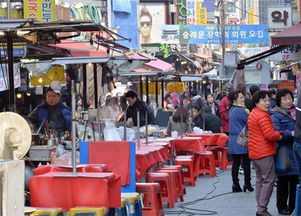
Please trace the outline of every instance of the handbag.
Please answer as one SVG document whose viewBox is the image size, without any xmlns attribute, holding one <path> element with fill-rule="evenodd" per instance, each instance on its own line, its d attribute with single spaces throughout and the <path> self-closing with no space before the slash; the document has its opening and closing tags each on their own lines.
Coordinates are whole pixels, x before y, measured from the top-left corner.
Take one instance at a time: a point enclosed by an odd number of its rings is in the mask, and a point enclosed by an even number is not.
<svg viewBox="0 0 301 216">
<path fill-rule="evenodd" d="M 237 140 L 237 144 L 241 146 L 246 147 L 248 146 L 248 139 L 249 135 L 247 126 L 245 126 L 239 134 Z"/>
<path fill-rule="evenodd" d="M 289 157 L 286 147 L 280 147 L 277 152 L 275 156 L 275 167 L 276 173 L 283 173 L 289 171 L 292 167 L 292 163 Z"/>
</svg>

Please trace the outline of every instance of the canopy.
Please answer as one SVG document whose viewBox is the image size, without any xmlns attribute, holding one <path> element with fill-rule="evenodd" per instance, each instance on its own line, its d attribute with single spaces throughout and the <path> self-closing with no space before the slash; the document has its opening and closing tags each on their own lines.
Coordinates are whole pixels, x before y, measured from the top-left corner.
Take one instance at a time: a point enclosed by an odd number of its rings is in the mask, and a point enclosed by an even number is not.
<svg viewBox="0 0 301 216">
<path fill-rule="evenodd" d="M 271 37 L 272 43 L 272 44 L 287 45 L 292 45 L 301 44 L 301 23 L 298 23 L 282 31 Z"/>
</svg>

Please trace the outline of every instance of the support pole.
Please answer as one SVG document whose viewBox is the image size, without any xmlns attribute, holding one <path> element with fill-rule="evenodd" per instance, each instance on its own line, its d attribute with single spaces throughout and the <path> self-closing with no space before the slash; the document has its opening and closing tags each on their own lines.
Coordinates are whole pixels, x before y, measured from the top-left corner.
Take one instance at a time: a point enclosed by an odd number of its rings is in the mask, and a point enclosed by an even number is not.
<svg viewBox="0 0 301 216">
<path fill-rule="evenodd" d="M 88 107 L 87 100 L 87 65 L 85 64 L 83 64 L 83 103 L 84 111 L 86 111 Z"/>
<path fill-rule="evenodd" d="M 224 0 L 220 0 L 221 6 L 220 16 L 221 34 L 221 38 L 222 56 L 222 60 L 220 70 L 220 77 L 224 78 L 226 74 L 225 71 L 225 17 L 225 4 Z"/>
<path fill-rule="evenodd" d="M 72 102 L 72 168 L 74 177 L 76 174 L 77 176 L 76 163 L 76 148 L 77 150 L 76 143 L 76 100 L 75 96 L 76 97 L 74 80 L 71 81 Z"/>
<path fill-rule="evenodd" d="M 94 94 L 95 108 L 99 107 L 98 106 L 98 87 L 97 72 L 97 64 L 94 63 L 93 66 L 93 70 L 94 86 Z"/>
<path fill-rule="evenodd" d="M 157 109 L 159 107 L 158 96 L 159 92 L 158 91 L 158 80 L 156 80 L 155 83 L 155 95 L 156 93 L 155 97 Z"/>
<path fill-rule="evenodd" d="M 146 78 L 146 84 L 145 82 L 146 86 L 146 101 L 148 105 L 150 103 L 149 98 L 149 79 L 147 75 Z"/>
<path fill-rule="evenodd" d="M 140 76 L 140 84 L 139 82 L 140 86 L 140 100 L 143 100 L 143 83 L 142 76 Z"/>
<path fill-rule="evenodd" d="M 165 81 L 161 80 L 161 105 L 163 111 L 164 105 L 164 82 Z"/>
<path fill-rule="evenodd" d="M 14 77 L 14 66 L 13 47 L 13 32 L 6 32 L 7 42 L 7 54 L 8 70 L 9 88 L 9 110 L 14 112 L 16 111 L 15 96 Z"/>
<path fill-rule="evenodd" d="M 140 113 L 138 109 L 137 114 L 137 135 L 138 149 L 140 150 L 141 145 L 140 136 Z"/>
</svg>

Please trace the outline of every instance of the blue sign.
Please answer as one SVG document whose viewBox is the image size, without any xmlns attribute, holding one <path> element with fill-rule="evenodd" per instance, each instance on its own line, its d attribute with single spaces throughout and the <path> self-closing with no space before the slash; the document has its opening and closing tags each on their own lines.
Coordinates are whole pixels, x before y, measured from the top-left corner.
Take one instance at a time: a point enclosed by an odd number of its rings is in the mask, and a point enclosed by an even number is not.
<svg viewBox="0 0 301 216">
<path fill-rule="evenodd" d="M 116 12 L 121 12 L 130 13 L 132 12 L 131 5 L 131 0 L 112 0 L 113 11 Z"/>
<path fill-rule="evenodd" d="M 179 43 L 184 44 L 221 44 L 222 36 L 221 38 L 222 31 L 221 26 L 217 25 L 183 25 L 179 26 L 172 26 L 173 31 L 177 30 L 177 34 L 179 34 Z M 225 25 L 225 36 L 226 44 L 248 44 L 252 43 L 257 44 L 268 43 L 269 38 L 267 25 Z M 169 43 L 165 38 L 172 38 L 165 34 L 172 29 L 167 24 L 162 27 L 162 42 Z M 173 35 L 173 42 L 174 44 L 177 37 Z"/>
</svg>

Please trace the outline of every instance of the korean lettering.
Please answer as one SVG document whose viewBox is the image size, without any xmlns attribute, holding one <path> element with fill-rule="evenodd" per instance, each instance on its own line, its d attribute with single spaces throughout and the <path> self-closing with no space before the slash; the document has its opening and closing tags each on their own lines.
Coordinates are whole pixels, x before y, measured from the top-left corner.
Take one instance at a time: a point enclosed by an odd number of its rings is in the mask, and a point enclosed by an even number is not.
<svg viewBox="0 0 301 216">
<path fill-rule="evenodd" d="M 281 11 L 273 11 L 271 14 L 272 19 L 273 17 L 272 21 L 275 22 L 283 22 L 285 26 L 287 25 L 287 21 L 289 16 L 287 15 L 289 15 L 287 11 L 283 11 L 283 15 Z"/>
<path fill-rule="evenodd" d="M 251 38 L 255 38 L 256 36 L 256 32 L 254 31 L 249 31 L 249 37 Z"/>
<path fill-rule="evenodd" d="M 52 3 L 50 3 L 50 0 L 44 0 L 44 3 L 42 3 L 42 19 L 46 21 L 47 22 L 51 20 L 52 19 L 52 15 L 51 11 L 52 13 L 51 6 L 52 8 Z"/>
<path fill-rule="evenodd" d="M 213 39 L 214 35 L 214 32 L 212 31 L 208 31 L 207 34 L 208 39 Z"/>
<path fill-rule="evenodd" d="M 162 50 L 164 55 L 163 57 L 166 58 L 170 57 L 169 46 L 168 44 L 161 44 L 159 48 L 161 52 Z"/>
<path fill-rule="evenodd" d="M 258 38 L 264 38 L 264 34 L 263 31 L 257 31 L 257 34 Z"/>
<path fill-rule="evenodd" d="M 240 38 L 241 38 L 245 39 L 247 36 L 247 31 L 241 31 L 239 32 L 240 34 Z"/>
<path fill-rule="evenodd" d="M 204 31 L 198 31 L 198 39 L 204 39 L 205 33 L 204 35 Z"/>
</svg>

